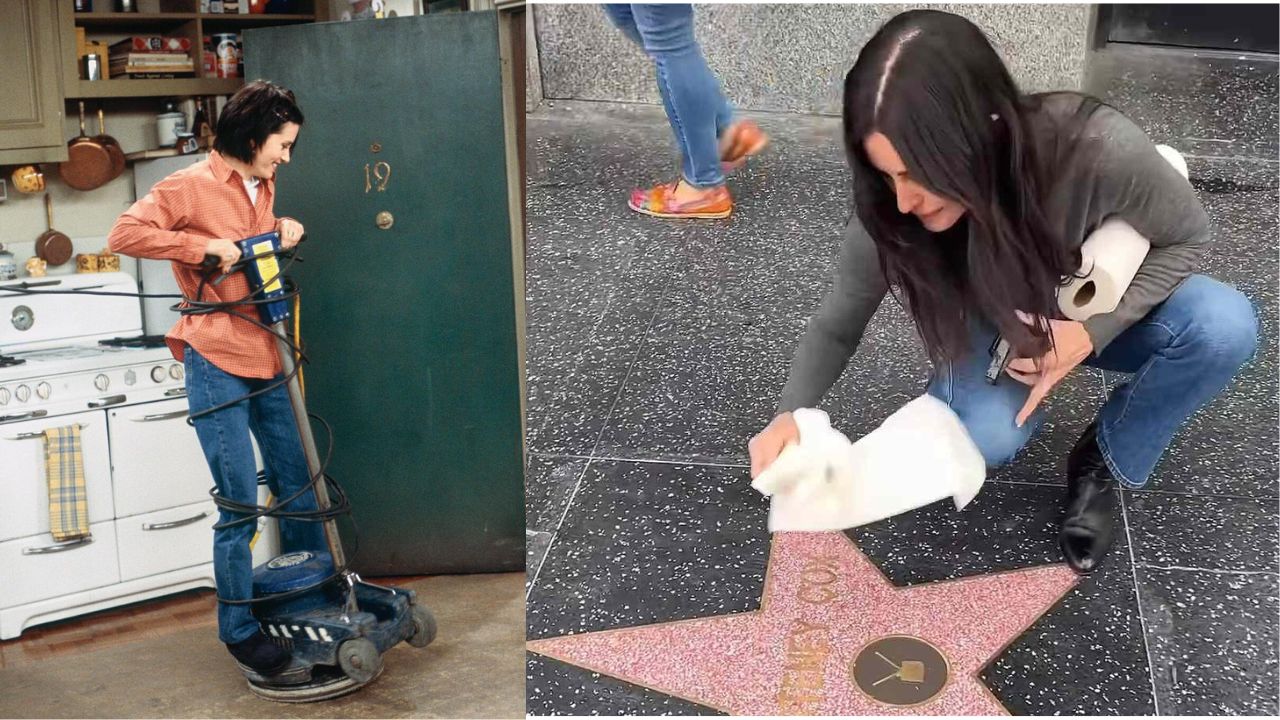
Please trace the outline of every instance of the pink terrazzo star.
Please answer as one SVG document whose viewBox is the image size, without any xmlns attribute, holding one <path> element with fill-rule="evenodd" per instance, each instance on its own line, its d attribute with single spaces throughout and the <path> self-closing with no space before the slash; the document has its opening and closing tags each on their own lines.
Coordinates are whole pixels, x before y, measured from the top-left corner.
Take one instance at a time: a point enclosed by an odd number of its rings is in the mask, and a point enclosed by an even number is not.
<svg viewBox="0 0 1280 720">
<path fill-rule="evenodd" d="M 533 652 L 729 713 L 744 715 L 900 715 L 988 715 L 1009 713 L 978 678 L 980 670 L 1074 587 L 1077 577 L 1062 564 L 907 587 L 895 587 L 843 533 L 779 533 L 774 536 L 761 607 L 758 611 L 565 636 L 527 643 Z M 935 647 L 946 660 L 946 683 L 936 694 L 913 706 L 887 704 L 872 697 L 853 680 L 852 663 L 868 644 L 890 635 L 915 637 Z M 911 658 L 881 658 L 888 663 Z M 925 671 L 938 675 L 937 665 Z"/>
</svg>

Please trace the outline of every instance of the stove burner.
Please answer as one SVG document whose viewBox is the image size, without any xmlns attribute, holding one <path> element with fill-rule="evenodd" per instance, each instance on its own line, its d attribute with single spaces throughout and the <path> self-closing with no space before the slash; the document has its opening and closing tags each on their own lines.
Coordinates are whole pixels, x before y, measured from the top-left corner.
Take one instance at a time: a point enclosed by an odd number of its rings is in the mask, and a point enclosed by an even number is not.
<svg viewBox="0 0 1280 720">
<path fill-rule="evenodd" d="M 133 337 L 119 337 L 108 340 L 100 340 L 99 344 L 104 346 L 115 347 L 146 348 L 157 348 L 166 346 L 165 337 L 162 335 L 144 335 Z"/>
<path fill-rule="evenodd" d="M 26 362 L 25 358 L 19 358 L 12 356 L 7 356 L 0 353 L 0 367 L 16 366 Z"/>
</svg>

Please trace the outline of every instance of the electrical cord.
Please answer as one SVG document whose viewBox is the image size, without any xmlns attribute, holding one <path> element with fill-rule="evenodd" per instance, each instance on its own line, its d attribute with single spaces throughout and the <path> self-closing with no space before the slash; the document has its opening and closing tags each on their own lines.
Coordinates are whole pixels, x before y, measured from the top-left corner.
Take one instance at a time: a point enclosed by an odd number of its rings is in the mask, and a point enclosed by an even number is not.
<svg viewBox="0 0 1280 720">
<path fill-rule="evenodd" d="M 208 256 L 202 264 L 203 273 L 194 299 L 178 294 L 135 293 L 87 290 L 62 290 L 42 289 L 49 281 L 0 286 L 0 291 L 30 295 L 53 294 L 180 300 L 171 309 L 183 315 L 202 315 L 223 312 L 251 323 L 284 343 L 295 358 L 292 370 L 277 380 L 235 399 L 189 414 L 186 422 L 194 427 L 195 421 L 283 387 L 301 374 L 302 365 L 309 361 L 299 342 L 286 331 L 278 332 L 259 318 L 241 312 L 238 308 L 292 300 L 299 307 L 300 289 L 285 273 L 300 259 L 294 250 L 280 250 L 243 256 L 215 278 L 212 271 L 219 269 L 216 257 Z M 358 530 L 351 514 L 351 504 L 345 491 L 327 472 L 333 449 L 333 428 L 323 417 L 307 412 L 308 418 L 320 423 L 326 431 L 325 453 L 320 461 L 317 474 L 291 495 L 268 505 L 238 502 L 222 496 L 215 486 L 208 491 L 218 509 L 238 517 L 213 525 L 215 531 L 257 522 L 265 517 L 304 522 L 324 522 L 348 516 L 352 526 L 353 556 L 358 552 Z M 251 262 L 269 255 L 284 259 L 275 275 L 262 281 L 261 287 L 266 288 L 279 280 L 284 292 L 267 299 L 261 290 L 250 289 L 247 295 L 236 300 L 220 301 L 204 300 L 206 287 L 217 287 L 229 276 Z M 348 567 L 335 565 L 334 572 L 329 576 L 300 588 L 281 593 L 241 600 L 218 597 L 218 601 L 230 605 L 250 605 L 266 602 L 276 602 L 306 594 L 347 575 Z M 283 509 L 316 488 L 319 482 L 324 482 L 329 495 L 329 507 L 325 509 L 289 510 Z M 258 473 L 258 485 L 265 482 L 265 470 Z M 300 331 L 300 324 L 295 324 L 295 335 Z"/>
</svg>

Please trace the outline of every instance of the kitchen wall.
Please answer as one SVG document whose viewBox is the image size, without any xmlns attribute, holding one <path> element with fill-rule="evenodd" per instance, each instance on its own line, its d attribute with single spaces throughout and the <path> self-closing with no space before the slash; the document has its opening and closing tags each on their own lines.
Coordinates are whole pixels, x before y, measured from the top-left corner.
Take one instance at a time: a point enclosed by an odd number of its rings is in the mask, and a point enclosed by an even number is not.
<svg viewBox="0 0 1280 720">
<path fill-rule="evenodd" d="M 105 247 L 105 238 L 118 216 L 135 201 L 132 164 L 122 175 L 101 188 L 87 192 L 74 190 L 61 181 L 55 163 L 43 166 L 49 194 L 53 200 L 54 228 L 71 236 L 76 253 L 97 253 Z M 25 275 L 24 262 L 35 254 L 35 240 L 47 229 L 43 195 L 17 193 L 8 177 L 14 166 L 4 166 L 8 199 L 0 204 L 0 242 L 15 255 L 20 275 Z M 107 130 L 121 145 L 125 153 L 157 147 L 155 117 L 162 109 L 162 99 L 113 99 L 105 101 Z M 70 139 L 79 133 L 78 103 L 67 103 L 64 137 Z M 86 102 L 86 129 L 90 135 L 97 135 L 97 101 Z M 50 275 L 74 273 L 74 258 L 62 266 L 48 269 Z M 136 265 L 130 258 L 122 258 L 122 270 L 136 275 Z"/>
</svg>

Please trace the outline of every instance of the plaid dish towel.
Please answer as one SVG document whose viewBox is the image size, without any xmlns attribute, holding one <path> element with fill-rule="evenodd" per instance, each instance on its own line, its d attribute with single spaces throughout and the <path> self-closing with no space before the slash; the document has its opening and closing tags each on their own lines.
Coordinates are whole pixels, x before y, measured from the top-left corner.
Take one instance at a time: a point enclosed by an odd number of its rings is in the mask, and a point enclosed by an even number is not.
<svg viewBox="0 0 1280 720">
<path fill-rule="evenodd" d="M 48 482 L 49 508 L 51 533 L 55 541 L 66 541 L 85 537 L 90 534 L 81 443 L 81 429 L 78 424 L 44 430 L 46 471 Z"/>
</svg>

